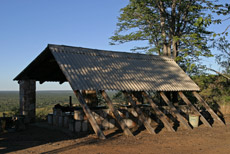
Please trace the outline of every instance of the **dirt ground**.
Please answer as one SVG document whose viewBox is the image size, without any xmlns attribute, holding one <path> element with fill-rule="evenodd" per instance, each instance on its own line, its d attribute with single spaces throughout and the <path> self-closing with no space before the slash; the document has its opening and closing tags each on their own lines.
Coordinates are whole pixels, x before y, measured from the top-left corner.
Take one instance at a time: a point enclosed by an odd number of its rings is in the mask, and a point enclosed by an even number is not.
<svg viewBox="0 0 230 154">
<path fill-rule="evenodd" d="M 169 132 L 164 128 L 157 135 L 151 135 L 145 130 L 138 133 L 133 137 L 126 137 L 120 131 L 114 130 L 105 131 L 107 138 L 106 140 L 100 140 L 93 134 L 83 137 L 78 137 L 72 134 L 68 134 L 56 129 L 49 129 L 33 125 L 27 126 L 27 131 L 15 132 L 0 134 L 0 153 L 15 153 L 19 154 L 36 153 L 51 154 L 60 153 L 69 154 L 73 153 L 96 154 L 131 153 L 143 154 L 166 153 L 224 153 L 222 154 L 230 153 L 230 115 L 225 116 L 226 126 L 220 126 L 214 123 L 213 128 L 208 128 L 202 125 L 192 130 L 187 130 L 180 127 L 175 133 Z"/>
</svg>

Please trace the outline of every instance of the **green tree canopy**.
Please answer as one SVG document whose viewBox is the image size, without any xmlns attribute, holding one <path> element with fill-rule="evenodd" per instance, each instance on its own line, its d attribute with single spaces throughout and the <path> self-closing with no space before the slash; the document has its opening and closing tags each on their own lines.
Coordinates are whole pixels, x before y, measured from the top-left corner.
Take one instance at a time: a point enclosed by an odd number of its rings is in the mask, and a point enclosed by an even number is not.
<svg viewBox="0 0 230 154">
<path fill-rule="evenodd" d="M 119 44 L 134 41 L 146 41 L 149 43 L 145 46 L 139 47 L 135 47 L 132 49 L 136 51 L 140 50 L 144 50 L 148 53 L 156 52 L 160 55 L 168 56 L 176 60 L 183 67 L 191 70 L 195 66 L 195 62 L 199 60 L 200 56 L 210 57 L 212 54 L 210 50 L 211 46 L 209 41 L 212 41 L 216 34 L 208 30 L 208 26 L 212 24 L 220 24 L 222 20 L 214 19 L 212 14 L 226 14 L 229 7 L 228 5 L 222 5 L 218 4 L 218 1 L 198 0 L 130 0 L 128 5 L 121 9 L 120 17 L 118 18 L 117 29 L 111 39 L 111 44 Z"/>
<path fill-rule="evenodd" d="M 223 69 L 223 73 L 230 74 L 230 42 L 224 38 L 222 36 L 222 39 L 221 37 L 217 47 L 221 53 L 217 55 L 216 54 L 216 59 L 218 63 L 218 65 L 219 63 L 224 70 Z"/>
</svg>

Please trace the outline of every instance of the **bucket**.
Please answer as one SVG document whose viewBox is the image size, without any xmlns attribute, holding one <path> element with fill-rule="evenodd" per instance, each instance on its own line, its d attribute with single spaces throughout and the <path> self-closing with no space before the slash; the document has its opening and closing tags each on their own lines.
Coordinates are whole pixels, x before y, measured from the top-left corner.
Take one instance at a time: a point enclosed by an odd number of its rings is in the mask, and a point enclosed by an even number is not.
<svg viewBox="0 0 230 154">
<path fill-rule="evenodd" d="M 198 127 L 199 121 L 199 115 L 189 114 L 189 123 L 194 127 Z"/>
</svg>

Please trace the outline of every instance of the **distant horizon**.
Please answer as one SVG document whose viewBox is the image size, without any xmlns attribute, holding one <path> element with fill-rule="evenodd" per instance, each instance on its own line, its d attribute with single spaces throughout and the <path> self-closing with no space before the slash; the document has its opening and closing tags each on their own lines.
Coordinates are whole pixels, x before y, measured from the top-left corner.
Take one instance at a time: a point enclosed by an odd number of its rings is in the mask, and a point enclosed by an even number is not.
<svg viewBox="0 0 230 154">
<path fill-rule="evenodd" d="M 74 91 L 72 90 L 36 90 L 36 92 L 43 91 Z M 0 90 L 0 92 L 19 92 L 19 90 Z"/>
<path fill-rule="evenodd" d="M 56 92 L 54 91 L 61 92 L 62 91 L 67 92 L 68 91 L 73 92 L 73 90 L 36 90 L 36 92 L 47 92 L 45 91 L 50 92 L 48 91 Z M 19 92 L 19 90 L 0 90 L 0 92 Z M 105 90 L 108 91 L 120 91 L 118 90 Z"/>
</svg>

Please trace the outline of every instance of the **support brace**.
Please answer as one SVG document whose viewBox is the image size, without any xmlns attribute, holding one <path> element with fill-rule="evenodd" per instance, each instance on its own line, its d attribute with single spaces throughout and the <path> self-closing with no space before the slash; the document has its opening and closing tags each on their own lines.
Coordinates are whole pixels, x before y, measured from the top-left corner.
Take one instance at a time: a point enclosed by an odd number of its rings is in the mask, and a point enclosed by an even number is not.
<svg viewBox="0 0 230 154">
<path fill-rule="evenodd" d="M 178 119 L 184 126 L 184 127 L 188 129 L 192 129 L 187 122 L 183 117 L 184 116 L 181 116 L 179 112 L 172 104 L 168 99 L 163 92 L 160 92 L 160 94 L 162 98 L 168 105 L 171 109 Z"/>
<path fill-rule="evenodd" d="M 174 132 L 175 132 L 175 131 L 168 121 L 167 118 L 167 116 L 162 112 L 161 111 L 158 107 L 152 100 L 146 92 L 142 92 L 142 94 L 148 101 L 153 109 L 156 113 L 158 117 L 163 123 L 164 125 L 169 131 Z"/>
<path fill-rule="evenodd" d="M 201 104 L 202 102 L 203 107 L 204 106 L 214 119 L 215 120 L 221 125 L 226 125 L 224 123 L 218 116 L 208 105 L 197 92 L 193 91 L 195 92 L 192 92 L 193 94 L 197 99 Z"/>
<path fill-rule="evenodd" d="M 74 92 L 78 99 L 81 106 L 82 106 L 83 110 L 85 113 L 94 131 L 100 139 L 106 139 L 106 138 L 104 134 L 101 130 L 96 122 L 95 118 L 93 117 L 92 113 L 88 107 L 82 95 L 79 90 L 75 91 Z"/>
<path fill-rule="evenodd" d="M 133 136 L 132 132 L 130 131 L 128 127 L 125 123 L 121 116 L 119 114 L 117 110 L 113 105 L 112 102 L 104 90 L 100 91 L 100 92 L 107 103 L 110 110 L 111 110 L 117 121 L 120 125 L 125 134 L 125 135 L 129 136 Z"/>
<path fill-rule="evenodd" d="M 183 93 L 184 92 L 178 92 L 179 95 L 186 104 L 192 109 L 194 113 L 199 115 L 200 116 L 200 120 L 202 121 L 205 126 L 212 127 L 209 123 L 203 116 L 193 105 Z"/>
<path fill-rule="evenodd" d="M 123 92 L 124 94 L 131 104 L 133 108 L 137 113 L 138 114 L 138 118 L 142 123 L 148 131 L 150 134 L 156 134 L 154 130 L 148 122 L 147 119 L 139 107 L 136 106 L 136 102 L 133 100 L 134 96 L 132 94 L 132 98 L 127 92 Z"/>
</svg>

